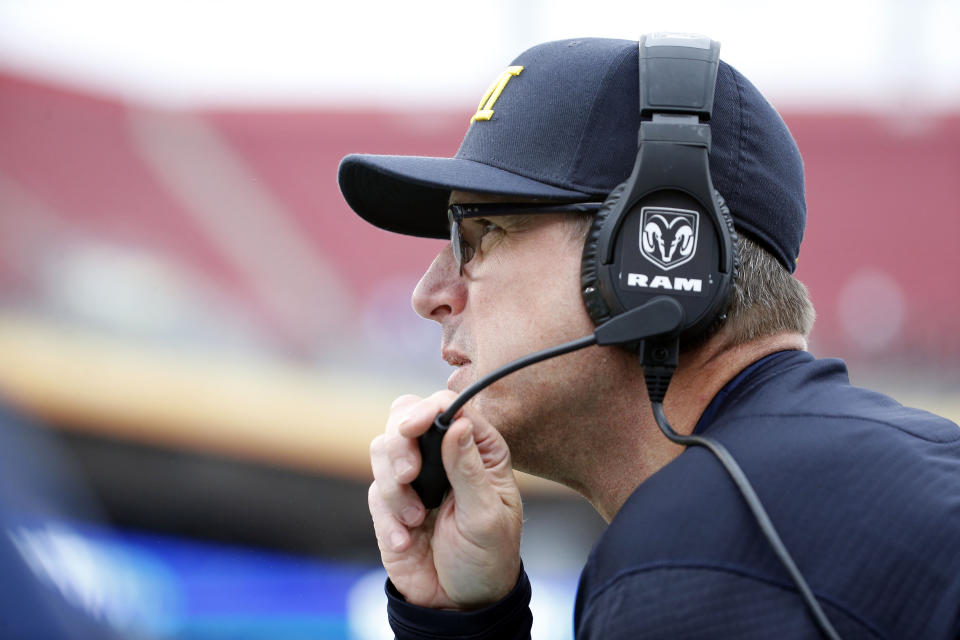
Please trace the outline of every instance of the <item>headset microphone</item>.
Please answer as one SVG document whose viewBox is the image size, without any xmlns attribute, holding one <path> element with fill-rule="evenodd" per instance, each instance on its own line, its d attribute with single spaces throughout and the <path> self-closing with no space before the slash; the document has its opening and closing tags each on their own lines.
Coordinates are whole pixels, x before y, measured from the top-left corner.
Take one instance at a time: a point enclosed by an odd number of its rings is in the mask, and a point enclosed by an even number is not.
<svg viewBox="0 0 960 640">
<path fill-rule="evenodd" d="M 450 406 L 436 417 L 429 430 L 418 439 L 421 456 L 421 471 L 412 485 L 426 508 L 433 509 L 440 505 L 450 485 L 441 459 L 441 441 L 457 412 L 474 396 L 482 390 L 508 374 L 536 363 L 596 344 L 601 346 L 629 344 L 655 336 L 673 336 L 683 323 L 684 310 L 675 299 L 663 296 L 653 299 L 641 306 L 614 317 L 596 328 L 594 334 L 534 353 L 514 361 L 490 373 L 464 390 Z"/>
</svg>

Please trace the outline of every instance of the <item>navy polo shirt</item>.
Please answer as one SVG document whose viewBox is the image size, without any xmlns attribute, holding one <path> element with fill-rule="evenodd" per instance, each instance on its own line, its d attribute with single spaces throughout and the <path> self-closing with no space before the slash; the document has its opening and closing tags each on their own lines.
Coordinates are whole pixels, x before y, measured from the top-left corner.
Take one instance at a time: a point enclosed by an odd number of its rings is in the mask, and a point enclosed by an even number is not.
<svg viewBox="0 0 960 640">
<path fill-rule="evenodd" d="M 957 638 L 960 634 L 960 427 L 925 411 L 903 407 L 887 396 L 850 385 L 845 366 L 840 360 L 816 360 L 804 351 L 775 353 L 749 366 L 719 392 L 700 419 L 695 431 L 719 440 L 727 447 L 749 478 L 783 540 L 831 622 L 843 638 Z M 820 638 L 794 586 L 726 472 L 707 450 L 693 446 L 638 486 L 596 544 L 582 573 L 573 617 L 577 640 L 660 638 Z M 469 613 L 439 612 L 411 606 L 388 587 L 390 616 L 397 638 L 529 638 L 529 584 L 523 576 L 514 593 L 490 608 Z"/>
</svg>

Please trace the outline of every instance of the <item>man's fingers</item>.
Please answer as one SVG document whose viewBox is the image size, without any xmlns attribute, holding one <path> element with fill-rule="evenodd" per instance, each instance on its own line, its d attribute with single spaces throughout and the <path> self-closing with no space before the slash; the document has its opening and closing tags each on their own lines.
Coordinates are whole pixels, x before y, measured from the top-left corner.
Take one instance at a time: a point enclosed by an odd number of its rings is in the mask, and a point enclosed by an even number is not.
<svg viewBox="0 0 960 640">
<path fill-rule="evenodd" d="M 471 420 L 462 417 L 453 423 L 444 438 L 442 446 L 444 463 L 458 509 L 472 519 L 485 513 L 502 509 L 502 504 L 496 489 L 491 482 L 475 441 L 475 427 Z"/>
<path fill-rule="evenodd" d="M 406 394 L 398 397 L 392 402 L 390 409 L 392 411 L 396 409 L 401 409 L 407 406 L 414 404 L 422 399 L 422 397 L 411 394 Z"/>
<path fill-rule="evenodd" d="M 381 434 L 371 444 L 371 465 L 377 489 L 379 504 L 408 526 L 417 526 L 422 522 L 425 511 L 422 504 L 409 484 L 416 476 L 419 471 L 419 457 L 412 449 L 416 447 L 415 441 L 395 435 Z"/>
<path fill-rule="evenodd" d="M 414 479 L 419 471 L 420 459 L 416 440 L 405 438 L 395 434 L 386 433 L 378 436 L 370 443 L 370 457 L 375 479 L 385 483 L 389 480 L 401 484 L 408 484 Z"/>
<path fill-rule="evenodd" d="M 448 390 L 436 392 L 430 396 L 410 405 L 405 405 L 404 410 L 391 413 L 391 419 L 396 412 L 397 418 L 395 426 L 399 434 L 408 438 L 416 438 L 428 430 L 435 418 L 451 404 L 456 397 L 455 393 Z"/>
<path fill-rule="evenodd" d="M 404 395 L 399 397 L 392 403 L 384 434 L 379 435 L 371 442 L 370 449 L 371 464 L 375 480 L 380 485 L 380 492 L 386 504 L 398 512 L 410 506 L 408 494 L 413 495 L 413 491 L 403 491 L 402 486 L 409 485 L 418 475 L 421 464 L 418 444 L 415 436 L 400 433 L 401 425 L 406 431 L 425 432 L 432 421 L 425 418 L 437 403 L 433 397 L 425 399 L 414 395 Z"/>
<path fill-rule="evenodd" d="M 473 436 L 487 472 L 493 475 L 498 481 L 515 483 L 509 449 L 501 434 L 481 416 L 474 413 L 469 409 L 464 413 L 474 424 Z"/>
<path fill-rule="evenodd" d="M 427 431 L 438 413 L 448 406 L 455 396 L 452 392 L 442 391 L 425 398 L 409 395 L 399 397 L 393 403 L 384 434 L 379 435 L 371 442 L 370 451 L 371 465 L 377 490 L 377 502 L 383 513 L 408 526 L 420 526 L 426 514 L 424 506 L 410 485 L 420 472 L 421 460 L 417 437 Z"/>
<path fill-rule="evenodd" d="M 399 553 L 405 550 L 409 544 L 411 539 L 408 527 L 395 516 L 394 512 L 385 504 L 379 485 L 374 481 L 368 492 L 368 504 L 381 553 Z"/>
<path fill-rule="evenodd" d="M 395 399 L 391 406 L 389 415 L 387 420 L 385 432 L 388 434 L 393 434 L 397 433 L 399 425 L 408 420 L 408 417 L 415 406 L 419 403 L 423 401 L 423 398 L 413 395 L 402 395 Z"/>
</svg>

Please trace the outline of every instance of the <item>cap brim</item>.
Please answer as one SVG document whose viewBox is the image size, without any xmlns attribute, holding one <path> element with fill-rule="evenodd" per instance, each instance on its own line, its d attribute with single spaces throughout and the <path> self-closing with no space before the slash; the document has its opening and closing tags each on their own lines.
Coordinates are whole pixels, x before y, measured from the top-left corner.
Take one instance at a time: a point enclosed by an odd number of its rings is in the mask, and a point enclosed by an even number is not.
<svg viewBox="0 0 960 640">
<path fill-rule="evenodd" d="M 385 230 L 419 237 L 444 238 L 448 236 L 446 213 L 450 192 L 456 190 L 487 194 L 556 200 L 580 200 L 592 197 L 586 193 L 560 188 L 533 180 L 481 163 L 459 158 L 351 154 L 341 161 L 338 173 L 339 186 L 349 206 L 365 220 Z"/>
</svg>

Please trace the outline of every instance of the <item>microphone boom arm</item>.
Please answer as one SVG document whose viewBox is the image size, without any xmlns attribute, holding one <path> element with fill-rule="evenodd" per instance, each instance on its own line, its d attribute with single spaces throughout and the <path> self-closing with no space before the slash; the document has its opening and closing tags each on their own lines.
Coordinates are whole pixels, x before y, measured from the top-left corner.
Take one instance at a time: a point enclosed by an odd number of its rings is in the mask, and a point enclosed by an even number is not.
<svg viewBox="0 0 960 640">
<path fill-rule="evenodd" d="M 614 317 L 596 328 L 593 334 L 534 353 L 513 361 L 491 372 L 465 389 L 446 410 L 438 414 L 428 431 L 417 439 L 421 455 L 421 472 L 411 484 L 427 510 L 440 506 L 450 485 L 442 462 L 441 451 L 442 439 L 457 412 L 480 391 L 509 374 L 533 364 L 596 344 L 601 346 L 618 345 L 658 336 L 668 336 L 676 333 L 683 322 L 683 308 L 672 298 L 658 297 L 641 306 Z"/>
</svg>

